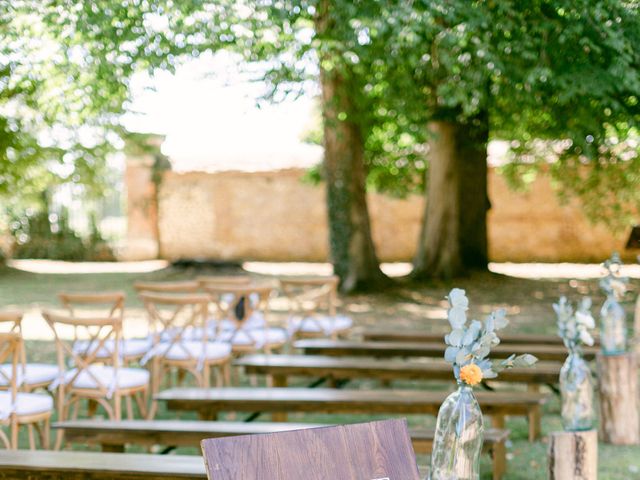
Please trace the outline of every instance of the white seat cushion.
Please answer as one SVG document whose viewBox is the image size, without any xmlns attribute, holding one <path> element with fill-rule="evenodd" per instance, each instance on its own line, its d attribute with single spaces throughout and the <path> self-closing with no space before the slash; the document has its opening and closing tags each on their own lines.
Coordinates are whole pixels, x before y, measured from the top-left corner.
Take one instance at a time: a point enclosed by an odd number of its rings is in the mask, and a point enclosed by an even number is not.
<svg viewBox="0 0 640 480">
<path fill-rule="evenodd" d="M 136 357 L 144 355 L 152 346 L 152 342 L 150 338 L 146 338 L 142 339 L 124 339 L 120 341 L 119 354 L 122 357 Z M 81 354 L 88 350 L 89 353 L 93 353 L 99 342 L 94 340 L 91 347 L 89 349 L 89 340 L 82 340 L 74 343 L 73 350 L 75 354 Z M 112 356 L 115 343 L 114 339 L 108 339 L 97 353 L 96 358 L 107 358 Z"/>
<path fill-rule="evenodd" d="M 218 337 L 218 341 L 229 342 L 233 345 L 242 346 L 248 346 L 255 345 L 258 349 L 266 345 L 281 345 L 287 342 L 288 336 L 285 330 L 277 328 L 259 329 L 242 329 L 235 331 L 223 331 Z"/>
<path fill-rule="evenodd" d="M 59 369 L 57 365 L 35 363 L 26 364 L 23 371 L 22 365 L 18 365 L 18 385 L 30 385 L 49 384 L 59 376 Z M 0 375 L 0 387 L 7 386 L 8 382 L 5 376 L 11 378 L 12 365 L 8 364 L 4 364 L 0 366 L 0 370 L 5 375 Z"/>
<path fill-rule="evenodd" d="M 24 393 L 18 393 L 15 404 L 16 412 L 20 416 L 24 416 L 48 412 L 53 410 L 53 399 L 48 394 Z M 3 391 L 0 394 L 0 418 L 7 418 L 12 412 L 11 392 Z"/>
<path fill-rule="evenodd" d="M 289 324 L 290 330 L 294 332 L 319 333 L 324 333 L 328 335 L 337 332 L 341 332 L 347 330 L 353 326 L 353 321 L 350 317 L 342 316 L 328 317 L 330 316 L 322 316 L 318 317 L 309 317 L 303 318 L 297 317 L 290 319 Z"/>
<path fill-rule="evenodd" d="M 73 382 L 73 387 L 77 388 L 92 389 L 98 388 L 99 386 L 93 376 L 97 378 L 103 387 L 107 387 L 132 388 L 141 387 L 148 384 L 149 380 L 149 373 L 146 369 L 134 368 L 117 368 L 117 379 L 114 368 L 110 366 L 97 365 L 93 365 L 89 367 L 92 377 L 87 370 L 83 370 Z M 67 385 L 77 373 L 77 369 L 71 369 L 65 373 L 64 381 Z"/>
<path fill-rule="evenodd" d="M 264 316 L 261 312 L 253 312 L 249 318 L 244 322 L 243 327 L 245 329 L 252 329 L 263 328 L 266 324 Z M 219 326 L 221 331 L 236 330 L 236 322 L 230 319 L 224 319 L 219 322 Z M 217 322 L 213 320 L 209 322 L 211 328 L 215 329 Z"/>
<path fill-rule="evenodd" d="M 219 342 L 208 342 L 204 343 L 201 341 L 184 341 L 173 345 L 166 343 L 161 343 L 156 346 L 157 354 L 169 360 L 179 360 L 198 359 L 217 360 L 226 358 L 231 355 L 231 348 L 228 344 Z"/>
</svg>

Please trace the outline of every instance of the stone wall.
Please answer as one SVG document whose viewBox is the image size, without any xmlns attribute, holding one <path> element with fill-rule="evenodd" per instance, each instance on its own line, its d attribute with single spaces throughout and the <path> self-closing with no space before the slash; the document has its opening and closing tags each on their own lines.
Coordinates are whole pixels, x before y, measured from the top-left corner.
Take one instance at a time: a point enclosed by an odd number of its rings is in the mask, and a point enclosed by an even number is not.
<svg viewBox="0 0 640 480">
<path fill-rule="evenodd" d="M 324 188 L 302 182 L 303 170 L 293 169 L 280 171 L 255 173 L 237 172 L 207 173 L 197 172 L 187 173 L 165 172 L 160 188 L 158 224 L 160 256 L 167 259 L 190 258 L 230 259 L 274 261 L 326 261 L 328 252 Z M 512 192 L 501 177 L 491 170 L 489 182 L 490 195 L 493 206 L 489 218 L 490 254 L 492 260 L 522 262 L 601 261 L 615 250 L 622 252 L 629 231 L 612 234 L 604 227 L 591 225 L 584 216 L 577 201 L 564 206 L 559 204 L 547 177 L 540 176 L 527 193 Z M 408 261 L 414 253 L 424 203 L 422 197 L 414 196 L 402 200 L 371 193 L 369 203 L 374 240 L 381 261 Z"/>
</svg>

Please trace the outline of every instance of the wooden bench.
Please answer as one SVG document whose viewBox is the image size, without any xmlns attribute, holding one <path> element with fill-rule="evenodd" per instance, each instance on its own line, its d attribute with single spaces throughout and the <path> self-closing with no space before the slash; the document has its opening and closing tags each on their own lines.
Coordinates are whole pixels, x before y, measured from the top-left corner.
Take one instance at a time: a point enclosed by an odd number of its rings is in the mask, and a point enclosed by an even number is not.
<svg viewBox="0 0 640 480">
<path fill-rule="evenodd" d="M 235 361 L 235 365 L 244 367 L 246 374 L 259 374 L 271 376 L 273 387 L 285 387 L 288 383 L 288 377 L 296 376 L 324 377 L 334 380 L 361 378 L 370 378 L 388 382 L 395 380 L 431 380 L 454 381 L 452 365 L 444 361 L 379 360 L 371 358 L 336 357 L 309 355 L 260 355 L 256 354 L 243 357 Z M 557 384 L 561 367 L 560 363 L 541 363 L 529 368 L 514 368 L 501 372 L 498 381 L 524 383 L 530 385 L 530 391 L 536 391 L 541 384 Z"/>
<path fill-rule="evenodd" d="M 306 413 L 351 414 L 416 414 L 437 415 L 439 409 L 449 392 L 441 391 L 397 390 L 342 390 L 327 388 L 310 389 L 306 388 L 176 388 L 161 392 L 155 396 L 156 400 L 165 402 L 170 410 L 186 410 L 197 411 L 202 419 L 213 420 L 217 418 L 218 413 L 223 411 L 242 412 L 271 412 L 273 421 L 287 421 L 287 412 Z M 494 428 L 504 429 L 506 415 L 520 415 L 527 416 L 529 421 L 529 437 L 532 442 L 540 436 L 540 426 L 541 406 L 545 403 L 547 396 L 536 392 L 480 392 L 475 394 L 484 414 L 492 417 Z"/>
<path fill-rule="evenodd" d="M 0 451 L 0 479 L 7 480 L 41 479 L 54 480 L 140 480 L 144 479 L 162 480 L 207 479 L 203 460 L 200 456 L 132 454 L 64 451 L 33 451 L 19 450 L 17 451 Z"/>
<path fill-rule="evenodd" d="M 447 345 L 443 342 L 426 343 L 416 342 L 412 343 L 406 342 L 368 342 L 314 339 L 315 340 L 301 340 L 294 343 L 294 347 L 300 349 L 306 354 L 338 356 L 400 357 L 428 357 L 443 358 Z M 567 349 L 560 345 L 504 345 L 500 344 L 492 348 L 491 354 L 492 358 L 503 359 L 512 354 L 530 353 L 542 361 L 564 362 L 568 355 Z M 594 358 L 599 349 L 595 347 L 584 347 L 583 352 L 585 358 L 589 360 Z"/>
<path fill-rule="evenodd" d="M 106 421 L 89 419 L 54 423 L 52 427 L 65 429 L 65 438 L 69 443 L 99 445 L 104 452 L 124 452 L 126 444 L 149 447 L 155 445 L 183 447 L 198 447 L 202 439 L 228 436 L 267 433 L 325 426 L 325 424 L 292 423 L 282 422 L 246 422 L 163 420 Z M 492 456 L 494 479 L 501 479 L 506 467 L 505 444 L 509 434 L 508 430 L 486 429 L 484 435 L 484 450 Z M 421 454 L 427 454 L 431 452 L 434 433 L 434 429 L 411 429 L 410 434 L 415 452 Z"/>
<path fill-rule="evenodd" d="M 447 332 L 435 332 L 419 330 L 409 331 L 404 330 L 400 331 L 394 330 L 367 330 L 363 332 L 363 341 L 370 341 L 412 342 L 425 342 L 429 343 L 436 342 L 442 342 Z M 536 344 L 541 345 L 564 345 L 562 340 L 558 335 L 542 334 L 512 333 L 504 333 L 500 332 L 499 336 L 502 345 L 519 344 L 532 345 Z M 599 345 L 599 339 L 595 341 Z"/>
</svg>

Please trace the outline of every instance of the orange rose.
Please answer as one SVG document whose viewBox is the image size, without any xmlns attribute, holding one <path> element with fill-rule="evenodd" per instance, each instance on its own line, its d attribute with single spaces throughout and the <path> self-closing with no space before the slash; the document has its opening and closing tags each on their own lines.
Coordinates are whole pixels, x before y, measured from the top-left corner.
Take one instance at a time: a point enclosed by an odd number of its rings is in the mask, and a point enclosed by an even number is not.
<svg viewBox="0 0 640 480">
<path fill-rule="evenodd" d="M 471 386 L 475 386 L 481 382 L 483 378 L 481 369 L 475 364 L 469 364 L 462 367 L 460 371 L 460 379 L 466 383 Z"/>
</svg>

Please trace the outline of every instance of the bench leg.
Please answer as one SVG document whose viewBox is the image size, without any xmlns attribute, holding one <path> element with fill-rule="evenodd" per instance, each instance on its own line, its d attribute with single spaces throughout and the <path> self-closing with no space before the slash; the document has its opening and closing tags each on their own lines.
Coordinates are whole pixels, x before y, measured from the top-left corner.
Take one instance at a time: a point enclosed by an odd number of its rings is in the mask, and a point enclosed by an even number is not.
<svg viewBox="0 0 640 480">
<path fill-rule="evenodd" d="M 275 374 L 277 375 L 272 375 L 272 386 L 275 387 L 287 387 L 288 385 L 288 379 L 286 375 L 279 375 Z"/>
<path fill-rule="evenodd" d="M 491 452 L 493 467 L 493 480 L 502 480 L 502 479 L 506 472 L 506 447 L 504 442 L 499 442 L 494 445 Z"/>
<path fill-rule="evenodd" d="M 102 452 L 117 453 L 124 453 L 125 451 L 125 447 L 124 445 L 120 445 L 102 444 L 101 447 Z"/>
<path fill-rule="evenodd" d="M 529 426 L 529 441 L 534 441 L 538 439 L 540 435 L 541 431 L 541 409 L 539 405 L 536 405 L 529 410 L 528 418 Z M 528 384 L 526 389 L 530 392 L 539 393 L 540 389 L 540 384 Z"/>
<path fill-rule="evenodd" d="M 532 442 L 536 441 L 540 437 L 541 431 L 541 409 L 539 405 L 531 407 L 529 411 L 528 417 L 529 429 L 529 441 Z"/>
<path fill-rule="evenodd" d="M 271 414 L 271 418 L 273 422 L 286 422 L 287 420 L 287 413 L 285 412 L 274 412 Z"/>
</svg>

